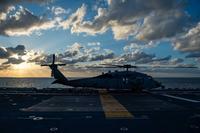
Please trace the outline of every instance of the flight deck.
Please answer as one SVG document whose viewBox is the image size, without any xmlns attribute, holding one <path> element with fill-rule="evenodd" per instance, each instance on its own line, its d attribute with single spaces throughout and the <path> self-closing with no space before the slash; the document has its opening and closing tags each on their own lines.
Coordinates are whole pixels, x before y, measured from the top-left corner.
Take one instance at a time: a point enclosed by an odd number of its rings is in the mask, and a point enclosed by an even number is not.
<svg viewBox="0 0 200 133">
<path fill-rule="evenodd" d="M 200 117 L 200 91 L 181 91 L 181 93 L 177 93 L 174 91 L 145 91 L 141 93 L 133 93 L 130 91 L 124 91 L 92 90 L 88 89 L 84 90 L 79 89 L 75 90 L 71 89 L 65 90 L 54 89 L 50 90 L 22 89 L 16 89 L 11 88 L 5 89 L 0 89 L 0 132 L 5 133 L 34 133 L 38 132 L 49 133 L 83 132 L 92 133 L 112 132 L 119 133 L 124 132 L 131 133 L 135 132 L 161 133 L 175 133 L 179 132 L 184 133 L 195 132 L 195 133 L 200 131 L 199 127 Z"/>
</svg>

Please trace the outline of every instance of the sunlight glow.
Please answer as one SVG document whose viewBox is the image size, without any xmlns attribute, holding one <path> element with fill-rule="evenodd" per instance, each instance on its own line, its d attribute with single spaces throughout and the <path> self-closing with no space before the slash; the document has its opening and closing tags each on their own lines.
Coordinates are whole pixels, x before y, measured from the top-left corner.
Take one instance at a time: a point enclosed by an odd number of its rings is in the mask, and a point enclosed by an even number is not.
<svg viewBox="0 0 200 133">
<path fill-rule="evenodd" d="M 25 61 L 26 61 L 30 58 L 29 55 L 25 55 L 21 57 L 23 58 L 22 59 Z"/>
<path fill-rule="evenodd" d="M 39 65 L 34 64 L 36 63 L 31 63 L 23 62 L 25 63 L 18 64 L 14 64 L 8 69 L 4 70 L 0 70 L 0 77 L 50 77 L 50 72 L 51 72 L 49 68 L 47 67 L 42 67 Z"/>
<path fill-rule="evenodd" d="M 31 67 L 31 65 L 25 62 L 22 63 L 13 65 L 13 69 L 30 69 Z"/>
<path fill-rule="evenodd" d="M 10 57 L 12 57 L 18 59 L 20 57 L 16 54 L 15 54 Z"/>
</svg>

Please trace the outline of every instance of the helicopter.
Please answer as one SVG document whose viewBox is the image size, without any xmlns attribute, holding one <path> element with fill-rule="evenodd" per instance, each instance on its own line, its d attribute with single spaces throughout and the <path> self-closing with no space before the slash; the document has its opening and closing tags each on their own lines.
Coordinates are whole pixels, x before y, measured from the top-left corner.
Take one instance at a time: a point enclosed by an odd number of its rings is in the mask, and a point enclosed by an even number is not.
<svg viewBox="0 0 200 133">
<path fill-rule="evenodd" d="M 142 73 L 134 71 L 131 71 L 128 69 L 133 68 L 137 68 L 137 66 L 128 64 L 124 65 L 111 65 L 103 68 L 124 68 L 127 70 L 123 71 L 116 71 L 112 72 L 110 71 L 106 73 L 101 73 L 103 74 L 94 77 L 71 80 L 68 80 L 58 68 L 58 66 L 64 66 L 67 64 L 56 64 L 55 61 L 55 54 L 53 54 L 53 59 L 51 64 L 43 64 L 40 66 L 49 66 L 52 71 L 51 72 L 51 77 L 55 77 L 55 81 L 52 82 L 52 84 L 60 84 L 75 87 L 84 87 L 100 89 L 113 89 L 117 90 L 128 89 L 132 90 L 136 92 L 142 91 L 144 89 L 149 89 L 161 87 L 165 87 L 159 82 L 155 80 L 152 76 Z M 107 64 L 102 64 L 105 65 Z"/>
</svg>

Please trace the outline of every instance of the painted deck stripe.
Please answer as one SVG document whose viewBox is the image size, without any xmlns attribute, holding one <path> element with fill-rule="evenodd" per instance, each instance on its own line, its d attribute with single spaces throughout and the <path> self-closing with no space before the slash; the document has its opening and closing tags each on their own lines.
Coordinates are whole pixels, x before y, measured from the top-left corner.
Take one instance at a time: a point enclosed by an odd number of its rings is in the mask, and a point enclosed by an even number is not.
<svg viewBox="0 0 200 133">
<path fill-rule="evenodd" d="M 123 118 L 128 119 L 132 119 L 133 117 L 133 115 L 121 104 L 112 96 L 109 94 L 108 94 L 106 90 L 103 90 L 99 91 L 101 103 L 103 108 L 104 112 L 106 118 L 116 118 L 125 119 Z"/>
<path fill-rule="evenodd" d="M 181 97 L 174 96 L 172 95 L 164 94 L 162 95 L 167 97 L 176 99 L 190 102 L 196 103 L 200 103 L 200 101 L 196 100 L 189 99 Z"/>
</svg>

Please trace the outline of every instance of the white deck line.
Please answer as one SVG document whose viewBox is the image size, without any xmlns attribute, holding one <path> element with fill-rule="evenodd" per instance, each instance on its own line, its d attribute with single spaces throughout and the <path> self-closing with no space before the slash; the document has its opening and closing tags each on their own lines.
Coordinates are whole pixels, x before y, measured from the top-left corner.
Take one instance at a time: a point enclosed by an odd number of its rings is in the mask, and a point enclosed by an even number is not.
<svg viewBox="0 0 200 133">
<path fill-rule="evenodd" d="M 200 101 L 196 100 L 189 99 L 181 97 L 174 96 L 172 95 L 164 94 L 162 95 L 167 97 L 176 99 L 190 102 L 196 103 L 200 103 Z"/>
</svg>

